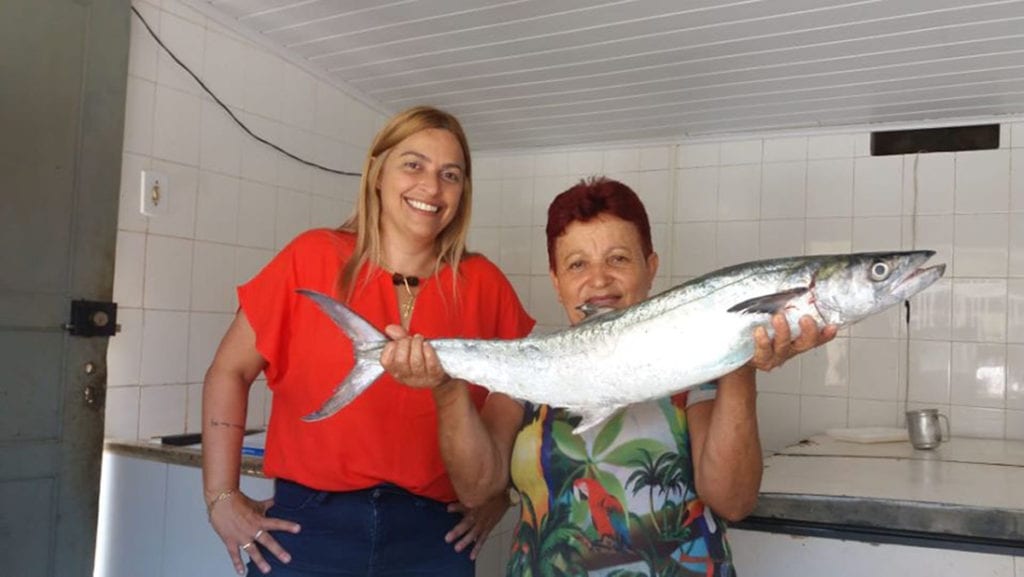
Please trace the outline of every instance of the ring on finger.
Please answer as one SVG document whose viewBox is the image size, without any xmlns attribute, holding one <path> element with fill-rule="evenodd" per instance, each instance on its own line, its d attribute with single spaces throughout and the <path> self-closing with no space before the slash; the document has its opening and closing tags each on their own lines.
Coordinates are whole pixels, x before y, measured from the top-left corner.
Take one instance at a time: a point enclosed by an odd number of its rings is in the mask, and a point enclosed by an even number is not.
<svg viewBox="0 0 1024 577">
<path fill-rule="evenodd" d="M 260 537 L 264 534 L 264 530 L 260 529 L 259 529 L 253 538 L 253 542 L 258 541 Z"/>
<path fill-rule="evenodd" d="M 243 550 L 249 551 L 247 550 L 254 545 L 254 541 L 251 541 L 239 547 Z"/>
</svg>

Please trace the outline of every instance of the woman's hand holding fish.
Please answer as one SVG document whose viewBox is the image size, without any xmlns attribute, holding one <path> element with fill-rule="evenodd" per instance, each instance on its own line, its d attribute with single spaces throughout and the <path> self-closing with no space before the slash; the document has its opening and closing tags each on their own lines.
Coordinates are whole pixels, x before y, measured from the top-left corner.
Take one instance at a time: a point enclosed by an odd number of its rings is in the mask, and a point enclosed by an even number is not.
<svg viewBox="0 0 1024 577">
<path fill-rule="evenodd" d="M 297 533 L 301 530 L 298 524 L 280 519 L 266 517 L 265 513 L 274 504 L 272 499 L 256 501 L 238 491 L 231 493 L 231 498 L 218 500 L 209 508 L 209 519 L 212 526 L 226 546 L 236 572 L 244 575 L 244 562 L 240 552 L 244 550 L 263 573 L 267 573 L 272 569 L 263 556 L 264 549 L 275 555 L 282 563 L 290 563 L 291 557 L 272 536 L 271 531 L 285 531 Z"/>
<path fill-rule="evenodd" d="M 494 526 L 500 521 L 510 504 L 507 492 L 501 492 L 477 507 L 471 509 L 457 501 L 448 505 L 448 513 L 462 513 L 463 517 L 457 525 L 445 535 L 445 542 L 453 543 L 456 551 L 461 552 L 473 542 L 473 548 L 470 553 L 470 559 L 476 559 Z"/>
<path fill-rule="evenodd" d="M 774 339 L 770 338 L 767 331 L 764 327 L 759 327 L 754 330 L 755 352 L 753 357 L 747 364 L 759 370 L 769 371 L 782 365 L 789 359 L 796 355 L 831 341 L 836 335 L 838 328 L 832 325 L 827 326 L 820 330 L 812 317 L 805 315 L 799 321 L 801 332 L 797 339 L 792 339 L 788 323 L 784 314 L 778 313 L 771 318 L 775 334 Z"/>
<path fill-rule="evenodd" d="M 393 340 L 386 345 L 382 353 L 380 361 L 385 370 L 398 381 L 408 386 L 418 388 L 434 388 L 450 381 L 450 377 L 445 373 L 434 349 L 427 343 L 422 335 L 410 336 L 405 329 L 398 325 L 389 325 L 384 332 Z"/>
</svg>

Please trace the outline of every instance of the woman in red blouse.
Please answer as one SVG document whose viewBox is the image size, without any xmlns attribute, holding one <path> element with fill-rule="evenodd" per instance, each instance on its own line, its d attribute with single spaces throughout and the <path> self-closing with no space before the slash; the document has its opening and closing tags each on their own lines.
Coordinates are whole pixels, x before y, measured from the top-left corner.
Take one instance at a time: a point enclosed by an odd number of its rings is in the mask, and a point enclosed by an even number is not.
<svg viewBox="0 0 1024 577">
<path fill-rule="evenodd" d="M 471 204 L 471 162 L 465 135 L 456 118 L 433 108 L 417 107 L 396 115 L 378 134 L 366 156 L 356 214 L 338 230 L 311 230 L 295 238 L 258 275 L 238 289 L 239 309 L 219 348 L 205 379 L 203 401 L 204 489 L 212 525 L 224 543 L 238 573 L 244 572 L 241 550 L 250 557 L 249 574 L 340 576 L 398 574 L 471 576 L 473 559 L 444 541 L 461 517 L 448 509 L 456 500 L 471 509 L 505 486 L 509 451 L 497 447 L 489 432 L 495 421 L 519 409 L 514 401 L 462 381 L 451 380 L 423 361 L 433 357 L 424 337 L 520 338 L 534 326 L 505 276 L 485 258 L 465 251 Z M 384 353 L 387 373 L 354 402 L 327 419 L 307 423 L 300 418 L 316 411 L 353 367 L 351 343 L 311 301 L 295 293 L 300 288 L 334 295 L 395 340 Z M 260 503 L 239 492 L 240 456 L 250 384 L 263 372 L 273 396 L 264 461 L 264 475 L 275 479 L 275 498 Z"/>
</svg>

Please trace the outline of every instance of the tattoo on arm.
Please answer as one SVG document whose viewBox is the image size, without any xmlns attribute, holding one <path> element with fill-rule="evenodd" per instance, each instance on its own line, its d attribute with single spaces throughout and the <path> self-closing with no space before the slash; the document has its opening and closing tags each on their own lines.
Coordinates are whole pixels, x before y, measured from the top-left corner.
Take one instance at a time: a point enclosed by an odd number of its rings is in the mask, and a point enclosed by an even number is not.
<svg viewBox="0 0 1024 577">
<path fill-rule="evenodd" d="M 215 419 L 210 419 L 210 427 L 226 427 L 239 429 L 244 431 L 244 426 L 237 424 L 223 421 L 219 421 Z"/>
</svg>

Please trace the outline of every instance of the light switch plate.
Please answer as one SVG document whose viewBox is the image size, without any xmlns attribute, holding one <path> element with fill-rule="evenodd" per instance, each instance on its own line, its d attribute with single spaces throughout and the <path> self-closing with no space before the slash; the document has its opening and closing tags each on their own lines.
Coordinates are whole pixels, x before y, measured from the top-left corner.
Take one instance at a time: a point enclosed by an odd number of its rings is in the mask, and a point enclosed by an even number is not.
<svg viewBox="0 0 1024 577">
<path fill-rule="evenodd" d="M 169 179 L 165 173 L 149 170 L 144 170 L 141 177 L 140 208 L 141 213 L 147 216 L 161 216 L 169 213 L 170 193 Z"/>
</svg>

